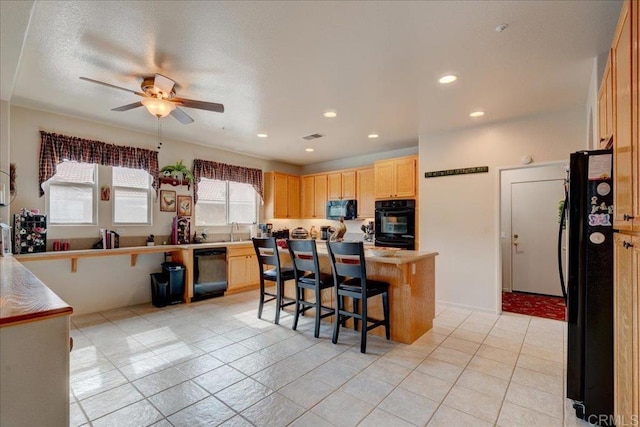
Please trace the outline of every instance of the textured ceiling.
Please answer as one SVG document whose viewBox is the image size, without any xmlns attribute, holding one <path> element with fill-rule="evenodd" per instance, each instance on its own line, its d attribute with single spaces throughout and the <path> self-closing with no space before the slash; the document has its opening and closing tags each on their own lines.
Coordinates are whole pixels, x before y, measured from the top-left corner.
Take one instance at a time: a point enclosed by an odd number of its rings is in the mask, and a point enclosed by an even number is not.
<svg viewBox="0 0 640 427">
<path fill-rule="evenodd" d="M 168 137 L 302 165 L 350 156 L 416 146 L 420 134 L 436 133 L 586 103 L 593 58 L 608 50 L 620 9 L 621 1 L 571 1 L 277 2 L 269 1 L 205 2 L 171 1 L 66 2 L 60 1 L 0 2 L 2 21 L 2 98 L 18 105 L 62 113 L 155 134 L 157 121 L 142 108 L 118 113 L 109 109 L 140 100 L 136 95 L 78 80 L 81 75 L 139 91 L 141 76 L 160 72 L 178 82 L 178 96 L 225 104 L 224 114 L 185 108 L 196 122 L 186 126 L 171 117 L 163 119 L 163 134 Z M 444 88 L 436 80 L 447 72 L 457 74 L 460 80 Z M 478 108 L 487 112 L 483 118 L 472 120 L 467 115 Z M 326 136 L 310 143 L 300 137 L 317 132 Z M 325 110 L 337 110 L 338 118 L 326 119 L 321 115 Z M 499 34 L 494 28 L 504 22 L 510 27 Z M 372 131 L 381 135 L 376 140 L 366 138 Z M 256 133 L 267 133 L 270 138 L 258 139 Z M 314 153 L 304 152 L 307 147 L 316 148 Z"/>
</svg>

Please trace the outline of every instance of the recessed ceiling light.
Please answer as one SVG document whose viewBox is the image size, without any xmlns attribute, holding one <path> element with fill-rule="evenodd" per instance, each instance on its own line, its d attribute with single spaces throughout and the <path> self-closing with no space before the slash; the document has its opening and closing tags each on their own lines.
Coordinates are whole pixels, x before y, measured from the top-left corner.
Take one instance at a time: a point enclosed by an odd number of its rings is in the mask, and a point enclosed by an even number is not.
<svg viewBox="0 0 640 427">
<path fill-rule="evenodd" d="M 379 135 L 374 133 L 370 134 L 368 136 L 369 139 L 374 139 L 379 137 Z"/>
<path fill-rule="evenodd" d="M 444 75 L 446 76 L 442 76 L 439 80 L 439 83 L 444 84 L 448 84 L 453 82 L 457 80 L 457 76 L 453 75 Z"/>
<path fill-rule="evenodd" d="M 485 113 L 482 111 L 476 111 L 469 114 L 470 117 L 475 118 L 479 117 L 484 116 Z"/>
<path fill-rule="evenodd" d="M 314 149 L 312 148 L 306 148 L 305 151 L 308 152 L 314 152 Z"/>
<path fill-rule="evenodd" d="M 323 116 L 326 118 L 333 118 L 337 117 L 337 113 L 334 111 L 327 111 L 323 113 Z"/>
<path fill-rule="evenodd" d="M 268 135 L 264 133 L 260 133 L 256 135 L 260 138 L 267 138 L 268 136 Z"/>
</svg>

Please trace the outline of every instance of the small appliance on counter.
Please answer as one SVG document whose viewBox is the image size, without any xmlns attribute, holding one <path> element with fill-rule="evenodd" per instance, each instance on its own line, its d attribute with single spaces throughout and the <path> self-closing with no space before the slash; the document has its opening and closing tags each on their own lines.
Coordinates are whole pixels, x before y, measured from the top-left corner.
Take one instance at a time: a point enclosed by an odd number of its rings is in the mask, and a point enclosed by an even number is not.
<svg viewBox="0 0 640 427">
<path fill-rule="evenodd" d="M 277 239 L 288 239 L 290 238 L 290 234 L 289 229 L 285 228 L 284 229 L 278 230 L 272 232 L 272 237 L 274 237 Z"/>
<path fill-rule="evenodd" d="M 324 240 L 328 240 L 330 236 L 331 233 L 330 228 L 332 227 L 328 226 L 321 226 L 321 239 Z"/>
<path fill-rule="evenodd" d="M 296 227 L 291 233 L 291 238 L 294 239 L 305 239 L 309 238 L 309 233 L 305 228 L 301 227 Z"/>
<path fill-rule="evenodd" d="M 363 240 L 367 242 L 372 242 L 375 234 L 375 229 L 374 222 L 372 221 L 368 221 L 370 222 L 366 225 L 363 224 L 361 227 L 361 231 L 363 231 L 364 235 Z"/>
<path fill-rule="evenodd" d="M 273 224 L 269 223 L 265 223 L 263 224 L 259 224 L 258 228 L 259 236 L 257 237 L 271 237 L 272 235 Z"/>
</svg>

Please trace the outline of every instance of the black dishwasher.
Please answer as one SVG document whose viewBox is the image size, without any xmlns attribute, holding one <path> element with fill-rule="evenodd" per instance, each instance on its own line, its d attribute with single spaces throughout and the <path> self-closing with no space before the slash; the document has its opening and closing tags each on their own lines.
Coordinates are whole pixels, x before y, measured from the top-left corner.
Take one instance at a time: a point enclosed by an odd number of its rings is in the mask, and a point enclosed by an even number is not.
<svg viewBox="0 0 640 427">
<path fill-rule="evenodd" d="M 224 295 L 227 288 L 227 273 L 226 248 L 210 248 L 208 249 L 194 249 L 193 254 L 194 258 L 193 267 L 193 283 L 194 285 L 192 301 L 196 301 Z"/>
</svg>

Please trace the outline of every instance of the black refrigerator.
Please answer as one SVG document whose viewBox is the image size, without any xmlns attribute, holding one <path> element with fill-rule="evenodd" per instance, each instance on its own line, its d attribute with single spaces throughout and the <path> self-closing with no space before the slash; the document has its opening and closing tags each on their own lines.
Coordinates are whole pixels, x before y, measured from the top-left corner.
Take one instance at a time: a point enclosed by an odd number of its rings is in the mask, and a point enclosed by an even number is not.
<svg viewBox="0 0 640 427">
<path fill-rule="evenodd" d="M 572 153 L 570 158 L 569 195 L 568 203 L 569 251 L 567 303 L 568 334 L 567 361 L 567 397 L 573 400 L 577 416 L 595 424 L 608 425 L 613 413 L 613 209 L 612 150 L 596 150 Z"/>
</svg>

